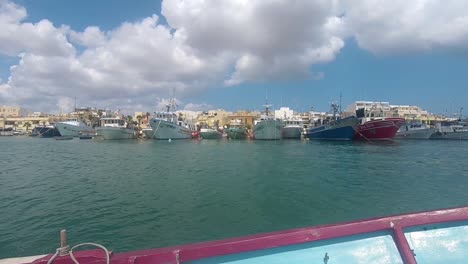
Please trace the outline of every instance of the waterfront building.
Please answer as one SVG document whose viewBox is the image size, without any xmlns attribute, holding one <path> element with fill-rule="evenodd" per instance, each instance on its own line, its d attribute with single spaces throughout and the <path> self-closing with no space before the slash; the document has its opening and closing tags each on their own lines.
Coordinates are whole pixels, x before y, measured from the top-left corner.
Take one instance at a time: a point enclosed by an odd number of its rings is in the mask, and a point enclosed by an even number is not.
<svg viewBox="0 0 468 264">
<path fill-rule="evenodd" d="M 223 127 L 227 124 L 229 124 L 229 120 L 230 121 L 228 117 L 231 113 L 221 109 L 217 109 L 219 110 L 211 110 L 203 112 L 198 116 L 197 121 L 197 125 L 201 126 L 205 125 L 209 127 L 218 128 L 218 129 Z"/>
<path fill-rule="evenodd" d="M 354 114 L 357 109 L 364 108 L 366 111 L 377 112 L 383 117 L 397 117 L 404 118 L 408 121 L 416 120 L 420 121 L 425 124 L 434 124 L 441 121 L 446 120 L 446 118 L 442 116 L 432 114 L 418 106 L 410 105 L 392 105 L 388 102 L 361 101 L 357 101 L 347 107 L 346 111 L 348 115 L 350 114 Z"/>
<path fill-rule="evenodd" d="M 250 129 L 253 128 L 256 118 L 257 120 L 260 116 L 260 112 L 256 111 L 250 112 L 252 111 L 248 111 L 243 110 L 233 113 L 228 116 L 228 123 L 231 124 L 238 124 L 243 125 Z"/>
<path fill-rule="evenodd" d="M 278 110 L 276 110 L 275 109 L 274 114 L 275 119 L 292 119 L 294 116 L 294 111 L 288 107 L 282 107 Z"/>
<path fill-rule="evenodd" d="M 0 106 L 0 117 L 18 117 L 26 115 L 26 111 L 22 108 L 18 106 Z"/>
</svg>

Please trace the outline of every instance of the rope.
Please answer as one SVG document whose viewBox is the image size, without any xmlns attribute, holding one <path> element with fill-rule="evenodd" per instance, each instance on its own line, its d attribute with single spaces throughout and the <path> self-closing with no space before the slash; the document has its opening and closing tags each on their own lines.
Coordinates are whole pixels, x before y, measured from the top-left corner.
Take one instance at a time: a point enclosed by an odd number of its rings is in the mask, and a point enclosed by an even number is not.
<svg viewBox="0 0 468 264">
<path fill-rule="evenodd" d="M 72 247 L 69 251 L 70 258 L 71 258 L 74 264 L 80 264 L 75 257 L 73 253 L 73 250 L 79 247 L 86 246 L 92 246 L 97 247 L 101 249 L 105 252 L 106 258 L 106 264 L 110 264 L 110 255 L 108 250 L 103 246 L 99 244 L 93 243 L 82 243 Z M 62 253 L 68 249 L 68 246 L 65 247 L 57 248 L 56 253 L 48 260 L 47 264 L 52 264 L 57 257 Z"/>
</svg>

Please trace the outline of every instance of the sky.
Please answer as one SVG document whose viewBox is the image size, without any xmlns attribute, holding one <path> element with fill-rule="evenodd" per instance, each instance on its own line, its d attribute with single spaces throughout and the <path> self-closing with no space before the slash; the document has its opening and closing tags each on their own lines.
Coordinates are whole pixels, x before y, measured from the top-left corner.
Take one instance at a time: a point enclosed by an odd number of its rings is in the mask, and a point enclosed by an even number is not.
<svg viewBox="0 0 468 264">
<path fill-rule="evenodd" d="M 343 108 L 357 100 L 384 101 L 394 104 L 417 105 L 431 112 L 452 115 L 462 107 L 468 111 L 468 7 L 463 0 L 396 0 L 392 1 L 374 0 L 349 1 L 341 0 L 256 0 L 165 0 L 161 1 L 83 0 L 0 0 L 0 105 L 18 105 L 35 111 L 54 112 L 71 112 L 76 100 L 78 106 L 119 109 L 125 112 L 161 110 L 167 99 L 175 95 L 180 109 L 203 110 L 222 108 L 233 111 L 239 109 L 260 110 L 266 100 L 276 108 L 287 106 L 298 111 L 318 110 L 327 111 L 331 102 L 342 100 Z"/>
</svg>

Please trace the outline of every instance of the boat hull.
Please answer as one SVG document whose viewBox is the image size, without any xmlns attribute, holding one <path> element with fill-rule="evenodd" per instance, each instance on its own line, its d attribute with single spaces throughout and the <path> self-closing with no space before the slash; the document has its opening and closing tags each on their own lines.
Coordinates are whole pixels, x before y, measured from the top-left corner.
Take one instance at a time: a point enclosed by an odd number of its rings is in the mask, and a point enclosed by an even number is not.
<svg viewBox="0 0 468 264">
<path fill-rule="evenodd" d="M 306 134 L 305 137 L 309 139 L 326 140 L 335 140 L 342 141 L 340 140 L 346 141 L 354 139 L 355 132 L 359 121 L 356 117 L 348 117 L 334 121 L 327 125 L 320 126 L 315 128 L 311 128 Z"/>
<path fill-rule="evenodd" d="M 430 139 L 453 140 L 468 140 L 468 131 L 461 131 L 457 132 L 437 132 L 433 133 L 430 137 Z"/>
<path fill-rule="evenodd" d="M 200 132 L 199 130 L 199 136 L 203 139 L 220 139 L 222 138 L 222 134 L 218 131 L 214 130 L 210 130 L 206 131 L 201 130 Z"/>
<path fill-rule="evenodd" d="M 300 127 L 283 127 L 282 130 L 282 138 L 285 139 L 300 139 L 302 134 L 302 128 Z"/>
<path fill-rule="evenodd" d="M 313 263 L 345 263 L 349 264 L 366 263 L 406 263 L 410 264 L 423 263 L 465 263 L 468 258 L 468 245 L 466 238 L 468 234 L 468 207 L 457 208 L 361 220 L 339 224 L 300 228 L 283 231 L 174 247 L 144 250 L 124 253 L 113 253 L 111 257 L 114 264 L 133 263 L 145 264 L 156 263 L 189 263 L 193 264 L 226 263 L 248 264 L 257 263 L 290 263 L 294 264 Z M 102 252 L 94 250 L 74 252 L 77 261 L 82 264 L 105 263 Z M 52 256 L 48 255 L 35 260 L 30 263 L 39 264 L 46 264 Z M 58 263 L 66 264 L 71 263 L 70 256 L 58 257 Z M 11 263 L 21 262 L 17 260 Z"/>
<path fill-rule="evenodd" d="M 278 120 L 270 119 L 266 120 L 264 120 L 256 124 L 254 128 L 254 139 L 257 140 L 280 140 L 282 137 L 282 122 Z"/>
<path fill-rule="evenodd" d="M 192 137 L 192 133 L 189 129 L 167 121 L 158 119 L 152 119 L 151 122 L 151 126 L 153 130 L 154 139 L 162 140 L 175 139 L 191 139 Z"/>
<path fill-rule="evenodd" d="M 78 137 L 85 134 L 88 135 L 95 133 L 91 127 L 87 126 L 86 127 L 82 126 L 78 126 L 65 123 L 56 123 L 55 126 L 56 128 L 59 132 L 61 136 L 66 137 Z"/>
<path fill-rule="evenodd" d="M 107 140 L 117 140 L 130 139 L 134 139 L 136 138 L 134 130 L 122 127 L 98 127 L 96 130 L 97 135 L 101 137 L 102 139 Z"/>
<path fill-rule="evenodd" d="M 58 130 L 54 127 L 50 127 L 44 126 L 46 127 L 35 127 L 32 131 L 31 136 L 35 136 L 45 138 L 51 138 L 60 136 L 60 134 Z"/>
<path fill-rule="evenodd" d="M 155 139 L 153 132 L 153 129 L 143 129 L 142 131 L 145 136 L 145 138 L 150 139 Z"/>
<path fill-rule="evenodd" d="M 228 137 L 228 138 L 233 139 L 246 139 L 247 137 L 247 133 L 245 129 L 243 128 L 233 128 L 231 127 L 226 130 Z"/>
<path fill-rule="evenodd" d="M 401 118 L 384 118 L 386 119 L 368 121 L 363 124 L 358 125 L 354 138 L 358 140 L 389 140 L 393 139 L 397 132 L 400 127 L 405 123 L 405 119 Z"/>
<path fill-rule="evenodd" d="M 412 130 L 404 131 L 400 131 L 396 133 L 395 138 L 402 139 L 428 139 L 430 138 L 432 134 L 434 134 L 436 130 L 433 128 L 427 128 L 425 129 Z"/>
</svg>

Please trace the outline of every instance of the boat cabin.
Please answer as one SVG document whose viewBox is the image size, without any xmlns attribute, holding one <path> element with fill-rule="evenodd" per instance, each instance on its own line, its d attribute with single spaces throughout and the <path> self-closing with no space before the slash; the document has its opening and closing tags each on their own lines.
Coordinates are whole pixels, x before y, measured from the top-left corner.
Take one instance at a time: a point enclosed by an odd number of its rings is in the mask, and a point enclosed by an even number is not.
<svg viewBox="0 0 468 264">
<path fill-rule="evenodd" d="M 101 126 L 108 127 L 126 127 L 127 125 L 127 124 L 123 119 L 119 118 L 101 118 Z"/>
</svg>

